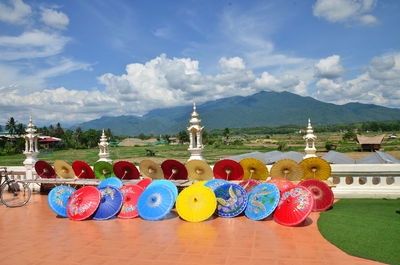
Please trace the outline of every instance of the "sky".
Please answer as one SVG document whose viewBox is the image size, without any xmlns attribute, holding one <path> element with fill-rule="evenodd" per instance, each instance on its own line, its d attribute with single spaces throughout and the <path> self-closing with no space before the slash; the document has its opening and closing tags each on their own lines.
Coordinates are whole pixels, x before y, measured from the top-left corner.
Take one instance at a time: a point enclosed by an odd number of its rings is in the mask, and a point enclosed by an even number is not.
<svg viewBox="0 0 400 265">
<path fill-rule="evenodd" d="M 35 124 L 44 125 L 59 122 L 63 125 L 72 125 L 104 116 L 143 115 L 152 109 L 192 104 L 233 96 L 246 96 L 262 91 L 288 91 L 303 96 L 310 96 L 322 101 L 338 104 L 357 102 L 400 108 L 400 0 L 273 0 L 259 1 L 209 0 L 195 1 L 117 0 L 113 1 L 95 0 L 0 0 L 0 124 L 5 124 L 11 115 L 19 122 L 27 123 L 30 114 Z"/>
</svg>

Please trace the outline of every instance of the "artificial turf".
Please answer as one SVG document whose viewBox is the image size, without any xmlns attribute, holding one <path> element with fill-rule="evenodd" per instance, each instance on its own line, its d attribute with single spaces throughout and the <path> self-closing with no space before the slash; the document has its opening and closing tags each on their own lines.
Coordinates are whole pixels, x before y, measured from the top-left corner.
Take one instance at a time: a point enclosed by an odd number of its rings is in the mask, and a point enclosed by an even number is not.
<svg viewBox="0 0 400 265">
<path fill-rule="evenodd" d="M 351 255 L 390 264 L 400 264 L 400 199 L 342 199 L 336 202 L 331 210 L 321 213 L 318 223 L 318 227 L 321 234 L 330 242 L 342 250 Z"/>
</svg>

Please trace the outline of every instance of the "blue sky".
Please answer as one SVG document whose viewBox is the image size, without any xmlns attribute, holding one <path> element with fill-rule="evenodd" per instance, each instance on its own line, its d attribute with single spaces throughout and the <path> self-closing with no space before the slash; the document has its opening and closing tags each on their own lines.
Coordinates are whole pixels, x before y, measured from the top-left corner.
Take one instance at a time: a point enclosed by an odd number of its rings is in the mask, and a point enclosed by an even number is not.
<svg viewBox="0 0 400 265">
<path fill-rule="evenodd" d="M 396 0 L 355 0 L 207 1 L 144 1 L 122 0 L 109 1 L 55 0 L 1 0 L 0 8 L 0 125 L 13 115 L 19 122 L 27 122 L 30 113 L 37 124 L 46 124 L 60 121 L 64 124 L 74 124 L 108 115 L 141 115 L 154 108 L 183 105 L 237 95 L 249 95 L 263 90 L 292 92 L 304 96 L 311 96 L 323 101 L 341 104 L 355 101 L 400 108 L 400 36 L 398 28 L 400 24 L 400 2 Z"/>
</svg>

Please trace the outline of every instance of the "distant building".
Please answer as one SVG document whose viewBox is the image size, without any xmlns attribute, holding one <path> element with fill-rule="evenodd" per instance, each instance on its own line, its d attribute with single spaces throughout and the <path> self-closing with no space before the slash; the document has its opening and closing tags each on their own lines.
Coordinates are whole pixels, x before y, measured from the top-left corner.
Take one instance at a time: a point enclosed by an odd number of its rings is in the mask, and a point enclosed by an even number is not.
<svg viewBox="0 0 400 265">
<path fill-rule="evenodd" d="M 361 135 L 357 135 L 357 141 L 360 145 L 361 147 L 361 151 L 374 151 L 379 150 L 381 149 L 381 145 L 385 136 L 386 135 L 379 135 L 371 137 L 369 137 Z"/>
<path fill-rule="evenodd" d="M 59 138 L 47 136 L 39 136 L 39 141 L 38 141 L 42 149 L 49 150 L 47 149 L 52 149 L 58 146 L 61 141 L 61 139 Z"/>
</svg>

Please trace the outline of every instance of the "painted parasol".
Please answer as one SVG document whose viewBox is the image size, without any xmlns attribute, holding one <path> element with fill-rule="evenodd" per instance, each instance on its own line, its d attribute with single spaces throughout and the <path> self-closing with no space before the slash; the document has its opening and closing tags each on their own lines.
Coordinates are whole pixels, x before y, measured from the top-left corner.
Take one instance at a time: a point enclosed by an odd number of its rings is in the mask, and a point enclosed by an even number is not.
<svg viewBox="0 0 400 265">
<path fill-rule="evenodd" d="M 151 160 L 145 159 L 147 160 L 142 160 L 139 165 L 141 175 L 148 178 L 155 179 L 163 179 L 163 173 L 160 165 L 155 162 Z"/>
<path fill-rule="evenodd" d="M 238 184 L 248 193 L 250 193 L 252 189 L 260 184 L 261 184 L 261 182 L 257 180 L 253 179 L 248 179 L 243 181 L 242 181 Z"/>
<path fill-rule="evenodd" d="M 319 157 L 311 157 L 303 160 L 299 163 L 301 167 L 302 167 L 304 171 L 304 175 L 302 179 L 313 179 L 326 180 L 330 177 L 331 173 L 331 167 L 329 163 L 325 160 Z"/>
<path fill-rule="evenodd" d="M 222 179 L 214 179 L 210 180 L 205 183 L 204 182 L 204 186 L 211 188 L 213 191 L 218 187 L 222 185 L 227 184 L 228 182 Z"/>
<path fill-rule="evenodd" d="M 55 171 L 52 166 L 48 163 L 42 160 L 40 160 L 35 163 L 35 169 L 37 174 L 42 178 L 56 178 L 56 174 Z"/>
<path fill-rule="evenodd" d="M 84 220 L 90 217 L 97 209 L 99 205 L 101 197 L 100 192 L 96 187 L 90 186 L 86 186 L 79 189 L 73 194 L 71 196 L 68 202 L 67 207 L 67 214 L 70 219 L 79 221 L 80 220 Z"/>
<path fill-rule="evenodd" d="M 295 161 L 291 159 L 282 159 L 278 161 L 272 166 L 270 174 L 271 178 L 283 178 L 288 179 L 293 181 L 300 180 L 303 176 L 304 175 L 303 168 Z"/>
<path fill-rule="evenodd" d="M 244 180 L 248 179 L 265 180 L 268 176 L 268 170 L 266 166 L 262 161 L 252 158 L 245 158 L 239 162 L 243 169 L 244 173 L 243 181 Z"/>
<path fill-rule="evenodd" d="M 60 160 L 55 160 L 54 164 L 54 168 L 56 173 L 60 178 L 67 179 L 71 179 L 75 178 L 74 172 L 72 168 L 69 164 L 64 161 Z"/>
<path fill-rule="evenodd" d="M 54 188 L 49 192 L 48 197 L 48 203 L 50 208 L 58 215 L 64 217 L 68 217 L 67 212 L 67 207 L 68 201 L 72 194 L 76 192 L 77 191 L 73 188 L 68 186 L 62 185 Z"/>
<path fill-rule="evenodd" d="M 139 179 L 140 174 L 139 171 L 136 167 L 136 166 L 131 163 L 127 161 L 119 161 L 115 163 L 113 167 L 113 171 L 116 177 L 120 178 L 118 179 L 123 179 L 127 180 L 132 179 Z"/>
<path fill-rule="evenodd" d="M 72 163 L 72 167 L 75 174 L 79 179 L 94 179 L 95 177 L 93 169 L 86 163 L 82 161 L 77 160 Z"/>
<path fill-rule="evenodd" d="M 270 215 L 275 210 L 278 205 L 280 198 L 280 192 L 278 188 L 274 184 L 268 183 L 263 183 L 254 188 L 250 193 L 248 197 L 248 203 L 245 211 L 245 215 L 249 218 L 255 220 L 260 220 L 264 219 Z"/>
<path fill-rule="evenodd" d="M 229 181 L 230 180 L 240 180 L 244 177 L 244 172 L 242 166 L 237 162 L 233 160 L 228 159 L 224 159 L 219 161 L 214 165 L 213 170 L 214 175 L 216 179 L 221 179 Z"/>
<path fill-rule="evenodd" d="M 153 179 L 147 178 L 145 178 L 141 180 L 136 184 L 138 185 L 144 189 L 145 189 L 151 184 L 152 180 Z"/>
<path fill-rule="evenodd" d="M 290 180 L 283 178 L 274 178 L 267 181 L 265 182 L 267 183 L 271 183 L 275 185 L 276 185 L 280 192 L 286 190 L 295 186 Z"/>
<path fill-rule="evenodd" d="M 141 186 L 132 184 L 133 185 L 128 185 L 122 186 L 119 190 L 122 192 L 123 196 L 123 202 L 120 213 L 116 217 L 127 219 L 128 218 L 133 218 L 138 216 L 139 214 L 137 210 L 137 204 L 139 197 L 142 193 L 144 190 Z"/>
<path fill-rule="evenodd" d="M 174 194 L 170 187 L 163 185 L 156 185 L 151 187 L 147 187 L 140 196 L 137 204 L 137 208 L 140 216 L 141 217 L 146 220 L 154 221 L 162 219 L 167 215 L 168 215 L 172 208 L 175 202 Z"/>
<path fill-rule="evenodd" d="M 281 197 L 279 204 L 274 213 L 274 220 L 278 223 L 282 225 L 289 226 L 294 226 L 298 225 L 304 221 L 308 217 L 312 210 L 314 206 L 314 199 L 312 193 L 306 188 L 302 186 L 297 185 L 292 188 L 290 188 L 282 192 Z"/>
<path fill-rule="evenodd" d="M 214 193 L 209 187 L 197 185 L 195 186 L 192 185 L 184 189 L 179 195 L 176 202 L 176 209 L 179 216 L 183 219 L 190 222 L 200 222 L 206 220 L 212 216 L 216 209 L 217 205 L 216 197 Z"/>
<path fill-rule="evenodd" d="M 123 200 L 123 196 L 121 191 L 117 188 L 113 186 L 105 186 L 107 187 L 103 187 L 99 188 L 100 194 L 101 194 L 101 198 L 99 206 L 95 213 L 94 212 L 93 219 L 96 220 L 104 220 L 109 219 L 116 215 L 120 210 L 122 206 Z"/>
<path fill-rule="evenodd" d="M 164 176 L 165 179 L 170 180 L 184 180 L 188 178 L 188 173 L 186 167 L 180 162 L 176 160 L 170 159 L 163 162 L 162 162 L 161 166 Z"/>
<path fill-rule="evenodd" d="M 313 210 L 319 212 L 324 211 L 330 208 L 333 204 L 334 199 L 334 195 L 331 189 L 327 184 L 322 181 L 313 179 L 307 179 L 309 180 L 304 180 L 299 183 L 299 185 L 303 186 L 310 190 L 314 197 L 315 201 L 315 202 Z"/>
<path fill-rule="evenodd" d="M 96 178 L 101 179 L 105 179 L 114 176 L 113 173 L 113 168 L 112 164 L 104 161 L 99 161 L 94 164 L 94 171 Z"/>
<path fill-rule="evenodd" d="M 208 180 L 213 179 L 213 173 L 211 168 L 209 164 L 202 160 L 189 160 L 185 165 L 187 169 L 188 173 L 188 178 L 193 181 L 198 180 Z"/>
<path fill-rule="evenodd" d="M 148 187 L 151 187 L 155 185 L 165 185 L 169 187 L 173 192 L 175 201 L 178 195 L 178 190 L 176 185 L 172 182 L 164 179 L 165 180 L 156 180 L 151 183 L 150 184 Z"/>
<path fill-rule="evenodd" d="M 110 177 L 108 178 L 103 180 L 98 184 L 97 188 L 102 188 L 108 186 L 112 186 L 117 188 L 118 189 L 123 186 L 123 184 L 121 180 L 119 178 L 115 177 Z"/>
<path fill-rule="evenodd" d="M 219 216 L 224 217 L 234 217 L 238 215 L 244 211 L 247 205 L 248 200 L 247 198 L 248 196 L 245 190 L 241 186 L 234 184 L 229 183 L 220 186 L 215 189 L 214 192 L 216 196 L 218 205 L 217 208 Z"/>
</svg>

